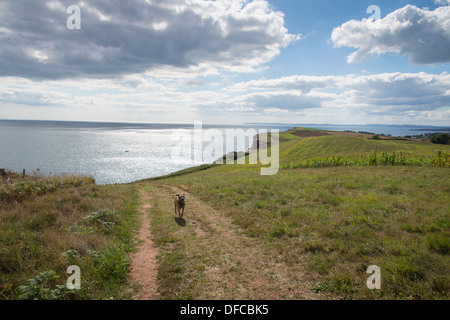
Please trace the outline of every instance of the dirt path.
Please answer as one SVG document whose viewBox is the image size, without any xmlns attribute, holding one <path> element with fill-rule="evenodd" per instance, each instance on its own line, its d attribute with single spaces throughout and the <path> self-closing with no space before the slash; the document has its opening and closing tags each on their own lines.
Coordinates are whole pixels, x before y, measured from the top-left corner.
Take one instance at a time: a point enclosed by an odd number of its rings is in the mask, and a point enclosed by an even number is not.
<svg viewBox="0 0 450 320">
<path fill-rule="evenodd" d="M 321 296 L 310 291 L 313 285 L 301 268 L 288 268 L 278 256 L 277 252 L 256 238 L 249 237 L 237 226 L 233 223 L 232 219 L 203 202 L 182 186 L 177 187 L 164 185 L 165 188 L 171 188 L 173 194 L 182 193 L 186 195 L 187 206 L 185 215 L 186 225 L 192 229 L 196 237 L 195 245 L 186 245 L 186 254 L 193 257 L 199 257 L 204 266 L 200 291 L 204 290 L 198 298 L 205 299 L 321 299 Z M 166 197 L 170 197 L 166 192 Z"/>
<path fill-rule="evenodd" d="M 194 195 L 184 186 L 174 186 L 151 183 L 140 188 L 142 223 L 138 236 L 141 243 L 131 258 L 131 283 L 140 285 L 139 293 L 134 296 L 135 300 L 183 299 L 189 297 L 195 299 L 227 300 L 234 299 L 252 300 L 315 299 L 327 299 L 323 295 L 312 292 L 313 283 L 304 271 L 304 262 L 289 267 L 279 256 L 276 249 L 268 243 L 248 236 L 225 214 L 218 211 Z M 184 218 L 175 217 L 172 196 L 177 193 L 185 193 L 187 203 Z M 157 248 L 152 240 L 152 236 L 161 245 Z M 153 220 L 153 236 L 151 232 L 151 220 Z M 158 271 L 161 278 L 158 282 Z"/>
<path fill-rule="evenodd" d="M 157 278 L 158 274 L 157 255 L 158 252 L 151 238 L 150 220 L 149 209 L 151 209 L 151 198 L 145 191 L 141 190 L 141 199 L 142 203 L 139 210 L 142 215 L 142 224 L 138 234 L 138 239 L 140 242 L 136 252 L 131 255 L 131 264 L 130 277 L 131 283 L 136 284 L 140 286 L 140 290 L 138 294 L 134 296 L 134 300 L 158 300 L 159 298 Z"/>
</svg>

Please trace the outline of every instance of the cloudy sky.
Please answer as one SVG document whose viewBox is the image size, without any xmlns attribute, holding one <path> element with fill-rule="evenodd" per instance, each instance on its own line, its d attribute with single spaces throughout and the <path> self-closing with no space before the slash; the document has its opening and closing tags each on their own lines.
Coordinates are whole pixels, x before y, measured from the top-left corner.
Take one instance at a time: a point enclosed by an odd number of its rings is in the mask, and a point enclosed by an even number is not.
<svg viewBox="0 0 450 320">
<path fill-rule="evenodd" d="M 398 124 L 450 125 L 450 0 L 409 1 L 389 0 L 165 0 L 0 0 L 0 107 L 2 119 L 19 119 L 179 123 L 234 123 L 263 122 L 267 123 Z M 70 6 L 77 6 L 80 12 L 68 10 Z"/>
</svg>

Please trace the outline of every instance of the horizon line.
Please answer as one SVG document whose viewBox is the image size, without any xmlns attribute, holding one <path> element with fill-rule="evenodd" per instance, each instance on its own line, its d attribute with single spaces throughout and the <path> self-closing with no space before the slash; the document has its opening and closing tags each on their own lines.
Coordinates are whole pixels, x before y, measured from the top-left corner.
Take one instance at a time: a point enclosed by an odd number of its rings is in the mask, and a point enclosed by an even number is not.
<svg viewBox="0 0 450 320">
<path fill-rule="evenodd" d="M 276 122 L 272 123 L 262 122 L 247 122 L 245 123 L 204 123 L 207 125 L 225 125 L 229 126 L 246 125 L 268 125 L 297 126 L 310 125 L 321 126 L 408 126 L 427 127 L 446 128 L 450 128 L 450 126 L 439 125 L 411 124 L 398 124 L 376 123 L 344 124 L 322 123 L 280 123 Z M 41 122 L 57 122 L 80 123 L 92 123 L 115 124 L 157 124 L 180 125 L 191 125 L 192 123 L 163 122 L 137 122 L 133 121 L 129 122 L 113 121 L 77 120 L 55 120 L 33 119 L 0 119 L 0 121 L 18 121 Z"/>
</svg>

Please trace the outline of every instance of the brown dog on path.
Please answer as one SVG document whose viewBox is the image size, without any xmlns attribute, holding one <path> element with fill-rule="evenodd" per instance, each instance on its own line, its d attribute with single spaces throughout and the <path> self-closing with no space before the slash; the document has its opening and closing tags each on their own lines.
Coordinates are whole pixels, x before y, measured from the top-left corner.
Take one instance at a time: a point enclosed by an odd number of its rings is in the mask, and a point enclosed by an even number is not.
<svg viewBox="0 0 450 320">
<path fill-rule="evenodd" d="M 183 217 L 184 213 L 185 205 L 185 195 L 183 194 L 176 194 L 176 197 L 175 195 L 174 200 L 175 214 L 179 213 L 178 214 L 179 217 Z"/>
</svg>

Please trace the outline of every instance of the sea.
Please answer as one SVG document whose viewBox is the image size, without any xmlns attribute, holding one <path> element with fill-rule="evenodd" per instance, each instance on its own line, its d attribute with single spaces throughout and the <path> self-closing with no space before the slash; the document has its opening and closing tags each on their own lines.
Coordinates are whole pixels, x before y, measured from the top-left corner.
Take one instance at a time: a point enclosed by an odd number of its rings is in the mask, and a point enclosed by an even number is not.
<svg viewBox="0 0 450 320">
<path fill-rule="evenodd" d="M 37 174 L 46 176 L 70 174 L 87 175 L 93 177 L 98 184 L 111 184 L 126 183 L 169 174 L 193 166 L 212 162 L 231 151 L 247 151 L 253 141 L 245 138 L 248 133 L 259 133 L 272 130 L 284 131 L 294 127 L 305 127 L 328 130 L 341 131 L 368 132 L 395 136 L 418 135 L 425 133 L 450 131 L 449 127 L 394 125 L 362 125 L 298 124 L 260 124 L 256 123 L 237 125 L 202 124 L 122 123 L 53 121 L 8 120 L 0 120 L 0 167 L 21 173 L 24 168 L 28 174 Z M 222 143 L 224 147 L 203 152 L 215 141 L 215 145 Z M 216 138 L 205 139 L 205 133 L 209 133 Z M 244 139 L 244 144 L 237 142 Z"/>
</svg>

